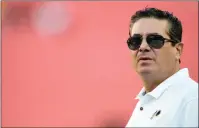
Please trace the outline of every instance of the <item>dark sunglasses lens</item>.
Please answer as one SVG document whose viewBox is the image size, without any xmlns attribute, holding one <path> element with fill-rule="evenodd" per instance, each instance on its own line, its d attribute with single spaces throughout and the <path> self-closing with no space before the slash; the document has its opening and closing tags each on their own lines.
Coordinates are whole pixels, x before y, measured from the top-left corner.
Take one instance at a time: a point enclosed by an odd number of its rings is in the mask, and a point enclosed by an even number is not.
<svg viewBox="0 0 199 128">
<path fill-rule="evenodd" d="M 147 36 L 147 41 L 150 47 L 157 49 L 160 49 L 164 44 L 164 38 L 162 36 L 158 35 L 151 35 Z"/>
<path fill-rule="evenodd" d="M 140 46 L 142 41 L 142 38 L 140 37 L 130 37 L 127 41 L 127 42 L 129 49 L 133 50 L 137 50 Z"/>
</svg>

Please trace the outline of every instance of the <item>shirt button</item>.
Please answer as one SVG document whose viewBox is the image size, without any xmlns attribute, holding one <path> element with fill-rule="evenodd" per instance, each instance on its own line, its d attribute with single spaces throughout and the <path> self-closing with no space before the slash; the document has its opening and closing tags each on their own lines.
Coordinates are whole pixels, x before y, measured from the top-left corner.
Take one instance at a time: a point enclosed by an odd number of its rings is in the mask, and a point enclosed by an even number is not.
<svg viewBox="0 0 199 128">
<path fill-rule="evenodd" d="M 143 107 L 140 107 L 141 112 L 143 109 Z"/>
</svg>

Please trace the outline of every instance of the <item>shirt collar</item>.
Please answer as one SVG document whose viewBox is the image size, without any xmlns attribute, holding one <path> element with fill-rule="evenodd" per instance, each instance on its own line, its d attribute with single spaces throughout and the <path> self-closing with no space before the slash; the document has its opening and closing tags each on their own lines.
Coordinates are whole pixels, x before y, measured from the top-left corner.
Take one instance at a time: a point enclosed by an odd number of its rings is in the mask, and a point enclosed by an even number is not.
<svg viewBox="0 0 199 128">
<path fill-rule="evenodd" d="M 168 78 L 159 85 L 151 92 L 147 93 L 147 95 L 150 95 L 156 99 L 157 99 L 162 95 L 164 91 L 170 87 L 170 85 L 173 85 L 180 81 L 181 78 L 184 77 L 189 77 L 189 72 L 187 68 L 183 68 L 185 69 L 182 69 L 177 72 Z M 144 88 L 145 87 L 143 87 L 136 97 L 135 99 L 141 99 L 146 93 L 146 92 Z"/>
<path fill-rule="evenodd" d="M 145 87 L 143 87 L 136 97 L 135 99 L 141 99 L 143 96 L 144 98 L 144 96 L 146 93 L 145 89 L 143 88 Z"/>
</svg>

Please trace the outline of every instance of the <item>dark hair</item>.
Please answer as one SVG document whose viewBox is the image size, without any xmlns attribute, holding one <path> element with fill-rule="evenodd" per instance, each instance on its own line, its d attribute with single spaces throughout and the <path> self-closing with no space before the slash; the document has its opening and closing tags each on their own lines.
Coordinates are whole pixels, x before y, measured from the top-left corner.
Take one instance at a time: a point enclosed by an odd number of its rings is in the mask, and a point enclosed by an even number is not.
<svg viewBox="0 0 199 128">
<path fill-rule="evenodd" d="M 159 9 L 155 8 L 145 8 L 145 9 L 137 11 L 131 18 L 130 26 L 130 30 L 131 30 L 132 27 L 135 22 L 142 18 L 153 18 L 161 20 L 167 20 L 169 24 L 168 34 L 171 39 L 174 40 L 174 43 L 172 43 L 173 46 L 177 43 L 181 42 L 182 38 L 182 25 L 180 20 L 171 13 L 167 11 L 163 11 Z M 130 31 L 129 30 L 129 32 L 130 35 Z"/>
</svg>

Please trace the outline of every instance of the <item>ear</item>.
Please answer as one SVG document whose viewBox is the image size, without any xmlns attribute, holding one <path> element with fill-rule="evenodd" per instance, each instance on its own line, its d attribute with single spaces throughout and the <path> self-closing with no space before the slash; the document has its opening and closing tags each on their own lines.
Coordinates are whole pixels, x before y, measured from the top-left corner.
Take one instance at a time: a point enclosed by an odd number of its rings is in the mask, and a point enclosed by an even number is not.
<svg viewBox="0 0 199 128">
<path fill-rule="evenodd" d="M 176 51 L 176 59 L 179 60 L 180 60 L 181 54 L 182 56 L 183 48 L 184 44 L 182 43 L 178 43 L 175 45 Z"/>
</svg>

